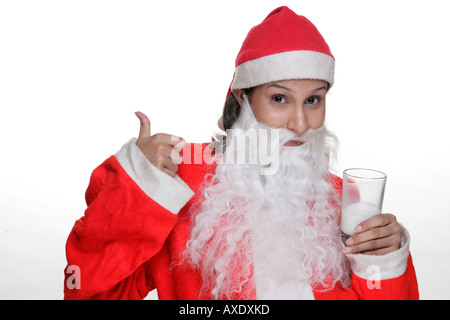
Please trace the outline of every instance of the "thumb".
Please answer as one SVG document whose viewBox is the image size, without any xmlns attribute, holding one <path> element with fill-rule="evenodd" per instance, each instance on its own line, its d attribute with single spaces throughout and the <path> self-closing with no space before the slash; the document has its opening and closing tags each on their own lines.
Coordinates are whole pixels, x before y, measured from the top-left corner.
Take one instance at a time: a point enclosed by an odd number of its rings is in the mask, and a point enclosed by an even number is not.
<svg viewBox="0 0 450 320">
<path fill-rule="evenodd" d="M 150 137 L 151 135 L 151 124 L 149 118 L 143 113 L 139 111 L 138 111 L 134 114 L 138 117 L 140 121 L 140 127 L 139 138 Z"/>
</svg>

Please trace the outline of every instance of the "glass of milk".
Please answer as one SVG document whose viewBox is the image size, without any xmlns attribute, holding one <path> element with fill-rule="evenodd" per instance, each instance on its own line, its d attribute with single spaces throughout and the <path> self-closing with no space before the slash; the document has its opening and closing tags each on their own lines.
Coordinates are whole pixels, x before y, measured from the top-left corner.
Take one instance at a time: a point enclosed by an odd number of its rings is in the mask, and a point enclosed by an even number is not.
<svg viewBox="0 0 450 320">
<path fill-rule="evenodd" d="M 343 241 L 355 234 L 355 228 L 362 222 L 382 212 L 382 207 L 387 175 L 379 171 L 370 169 L 353 168 L 351 169 L 346 169 L 343 174 L 342 206 L 341 227 L 341 234 Z"/>
</svg>

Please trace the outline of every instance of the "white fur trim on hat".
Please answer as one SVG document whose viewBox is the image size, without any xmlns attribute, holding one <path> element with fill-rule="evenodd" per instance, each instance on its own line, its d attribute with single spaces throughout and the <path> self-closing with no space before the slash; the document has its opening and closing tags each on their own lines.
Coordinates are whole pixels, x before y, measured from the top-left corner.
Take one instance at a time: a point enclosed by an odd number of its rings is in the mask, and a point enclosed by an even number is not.
<svg viewBox="0 0 450 320">
<path fill-rule="evenodd" d="M 231 90 L 249 88 L 276 81 L 299 79 L 315 79 L 327 81 L 331 87 L 334 82 L 334 72 L 335 60 L 330 56 L 320 52 L 303 50 L 301 51 L 289 51 L 262 57 L 242 63 L 235 69 L 235 76 L 231 86 Z"/>
</svg>

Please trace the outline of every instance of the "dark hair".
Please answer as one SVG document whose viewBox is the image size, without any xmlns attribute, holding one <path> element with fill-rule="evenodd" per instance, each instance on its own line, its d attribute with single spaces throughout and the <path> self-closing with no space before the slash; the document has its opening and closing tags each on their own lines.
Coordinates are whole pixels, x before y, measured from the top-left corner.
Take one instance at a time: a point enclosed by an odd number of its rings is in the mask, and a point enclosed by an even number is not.
<svg viewBox="0 0 450 320">
<path fill-rule="evenodd" d="M 238 118 L 241 110 L 241 106 L 235 97 L 233 93 L 230 93 L 227 98 L 224 105 L 222 116 L 223 131 L 227 132 L 227 130 L 232 128 L 233 125 Z M 222 132 L 215 132 L 211 138 L 213 144 L 212 147 L 213 149 L 225 151 L 226 146 L 227 142 L 227 135 Z M 251 100 L 251 95 L 254 89 L 255 88 L 247 88 L 249 89 L 244 89 L 244 93 L 248 96 L 250 102 Z"/>
<path fill-rule="evenodd" d="M 239 103 L 235 97 L 233 93 L 230 93 L 226 100 L 223 110 L 223 123 L 225 131 L 231 128 L 238 117 L 239 117 L 240 113 L 241 107 Z M 254 88 L 247 88 L 249 89 L 244 89 L 244 92 L 249 98 L 251 101 L 251 93 L 253 92 Z"/>
</svg>

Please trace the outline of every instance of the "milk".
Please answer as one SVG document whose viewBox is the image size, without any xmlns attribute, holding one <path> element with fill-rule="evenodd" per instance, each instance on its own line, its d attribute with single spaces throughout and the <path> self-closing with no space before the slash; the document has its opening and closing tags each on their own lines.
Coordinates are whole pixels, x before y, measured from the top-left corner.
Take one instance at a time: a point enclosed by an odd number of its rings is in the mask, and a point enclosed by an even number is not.
<svg viewBox="0 0 450 320">
<path fill-rule="evenodd" d="M 355 235 L 355 229 L 357 225 L 375 215 L 381 213 L 381 211 L 378 206 L 372 203 L 364 202 L 358 202 L 350 205 L 344 208 L 342 214 L 341 224 L 341 228 L 342 232 L 349 236 Z"/>
</svg>

